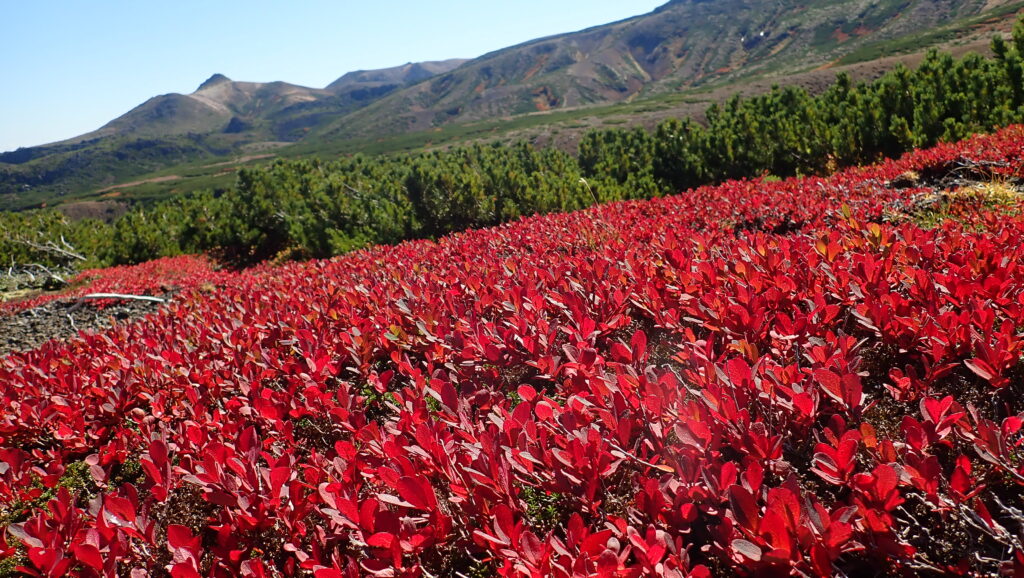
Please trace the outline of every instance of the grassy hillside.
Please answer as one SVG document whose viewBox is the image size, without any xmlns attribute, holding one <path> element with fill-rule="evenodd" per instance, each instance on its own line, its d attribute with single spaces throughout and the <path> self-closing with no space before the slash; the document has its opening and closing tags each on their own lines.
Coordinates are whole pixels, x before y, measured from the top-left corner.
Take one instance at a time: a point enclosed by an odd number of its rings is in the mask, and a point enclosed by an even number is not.
<svg viewBox="0 0 1024 578">
<path fill-rule="evenodd" d="M 387 94 L 462 64 L 461 60 L 412 64 L 378 71 L 366 71 L 345 75 L 326 89 L 314 89 L 281 82 L 259 83 L 233 81 L 216 73 L 191 94 L 169 94 L 155 97 L 93 132 L 64 142 L 0 154 L 0 209 L 17 209 L 109 193 L 117 185 L 151 182 L 155 179 L 185 180 L 195 175 L 194 168 L 205 163 L 217 174 L 235 159 L 248 159 L 305 137 L 311 128 L 348 114 Z"/>
<path fill-rule="evenodd" d="M 387 97 L 317 133 L 333 139 L 426 129 L 448 124 L 555 109 L 628 101 L 642 96 L 702 86 L 715 82 L 823 65 L 862 47 L 918 33 L 983 11 L 991 4 L 977 0 L 918 1 L 914 0 L 836 0 L 809 4 L 792 0 L 721 0 L 710 2 L 688 0 L 668 3 L 652 13 L 575 33 L 544 38 L 482 56 L 453 71 Z"/>
</svg>

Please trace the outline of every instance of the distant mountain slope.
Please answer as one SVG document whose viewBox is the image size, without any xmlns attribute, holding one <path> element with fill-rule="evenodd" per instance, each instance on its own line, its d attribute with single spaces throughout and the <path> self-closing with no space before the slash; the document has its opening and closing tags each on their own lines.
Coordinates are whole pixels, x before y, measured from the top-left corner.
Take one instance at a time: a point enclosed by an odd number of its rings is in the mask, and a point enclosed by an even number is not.
<svg viewBox="0 0 1024 578">
<path fill-rule="evenodd" d="M 382 86 L 393 87 L 407 86 L 450 71 L 468 61 L 463 59 L 453 59 L 443 61 L 411 63 L 396 67 L 374 70 L 349 72 L 327 86 L 326 90 L 339 94 L 366 89 L 378 88 Z"/>
<path fill-rule="evenodd" d="M 265 83 L 235 82 L 218 73 L 202 84 L 199 89 L 189 95 L 169 94 L 155 97 L 109 123 L 94 133 L 86 134 L 84 138 L 111 136 L 164 136 L 193 133 L 205 134 L 219 132 L 239 133 L 252 126 L 301 104 L 327 99 L 333 96 L 330 92 L 279 82 Z"/>
<path fill-rule="evenodd" d="M 324 89 L 309 88 L 282 82 L 261 83 L 233 81 L 222 74 L 215 74 L 191 94 L 167 94 L 152 98 L 97 130 L 66 141 L 0 153 L 0 209 L 22 206 L 21 197 L 57 197 L 106 186 L 175 165 L 240 154 L 252 147 L 275 145 L 301 140 L 312 127 L 321 126 L 361 108 L 388 94 L 440 73 L 451 71 L 466 61 L 455 59 L 438 62 L 412 63 L 388 69 L 347 73 Z"/>
<path fill-rule="evenodd" d="M 221 133 L 242 134 L 250 141 L 267 140 L 293 141 L 305 136 L 304 129 L 322 122 L 326 116 L 343 116 L 391 92 L 454 69 L 466 61 L 456 59 L 439 62 L 413 63 L 386 69 L 347 73 L 324 89 L 310 88 L 282 82 L 259 83 L 234 81 L 221 74 L 215 74 L 190 95 L 170 94 L 154 97 L 96 131 L 73 140 L 84 140 L 112 136 L 138 136 L 142 137 Z"/>
<path fill-rule="evenodd" d="M 393 94 L 332 124 L 321 132 L 327 139 L 424 129 L 442 124 L 632 99 L 640 95 L 668 91 L 746 75 L 820 66 L 863 45 L 937 26 L 952 19 L 968 16 L 1007 2 L 979 0 L 834 0 L 823 2 L 800 0 L 675 0 L 648 14 L 578 32 L 540 39 L 485 55 L 452 71 Z"/>
</svg>

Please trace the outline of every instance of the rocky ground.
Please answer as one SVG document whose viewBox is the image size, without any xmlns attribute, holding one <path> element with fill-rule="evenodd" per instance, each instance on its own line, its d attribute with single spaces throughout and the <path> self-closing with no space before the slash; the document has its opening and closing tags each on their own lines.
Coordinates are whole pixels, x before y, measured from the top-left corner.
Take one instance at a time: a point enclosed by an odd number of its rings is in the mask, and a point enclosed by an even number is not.
<svg viewBox="0 0 1024 578">
<path fill-rule="evenodd" d="M 136 301 L 118 303 L 101 308 L 91 303 L 80 303 L 76 301 L 53 301 L 38 307 L 13 314 L 0 316 L 0 356 L 13 352 L 33 349 L 51 339 L 64 339 L 75 336 L 80 331 L 103 329 L 117 323 L 125 323 L 157 310 L 159 303 Z"/>
</svg>

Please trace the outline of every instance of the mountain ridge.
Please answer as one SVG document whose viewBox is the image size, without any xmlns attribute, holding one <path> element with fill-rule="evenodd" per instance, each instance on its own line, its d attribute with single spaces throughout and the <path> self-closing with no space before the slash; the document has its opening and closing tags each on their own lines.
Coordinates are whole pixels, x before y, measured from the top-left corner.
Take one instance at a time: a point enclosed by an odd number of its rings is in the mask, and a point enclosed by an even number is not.
<svg viewBox="0 0 1024 578">
<path fill-rule="evenodd" d="M 354 138 L 387 131 L 400 132 L 425 129 L 454 122 L 474 121 L 489 117 L 625 101 L 647 94 L 680 90 L 777 66 L 792 68 L 827 65 L 832 59 L 872 40 L 892 38 L 919 27 L 931 28 L 946 20 L 974 14 L 995 4 L 981 0 L 876 0 L 838 0 L 809 7 L 799 0 L 674 0 L 649 13 L 568 34 L 544 37 L 483 55 L 450 72 L 392 94 L 328 127 L 320 133 L 326 138 Z"/>
<path fill-rule="evenodd" d="M 322 114 L 343 115 L 388 93 L 451 70 L 463 63 L 463 58 L 441 61 L 410 63 L 390 68 L 346 73 L 324 88 L 313 88 L 281 81 L 261 82 L 236 81 L 220 73 L 215 73 L 190 94 L 170 93 L 154 97 L 94 131 L 68 140 L 73 141 L 100 137 L 133 135 L 148 136 L 223 132 L 234 134 L 253 131 L 253 137 L 268 140 L 296 140 L 302 136 L 295 128 L 310 124 L 302 120 L 313 109 Z M 262 123 L 270 123 L 264 130 L 254 130 Z"/>
<path fill-rule="evenodd" d="M 214 73 L 210 78 L 205 81 L 198 87 L 197 92 L 202 90 L 224 82 L 231 82 L 231 79 L 224 75 L 220 73 Z"/>
</svg>

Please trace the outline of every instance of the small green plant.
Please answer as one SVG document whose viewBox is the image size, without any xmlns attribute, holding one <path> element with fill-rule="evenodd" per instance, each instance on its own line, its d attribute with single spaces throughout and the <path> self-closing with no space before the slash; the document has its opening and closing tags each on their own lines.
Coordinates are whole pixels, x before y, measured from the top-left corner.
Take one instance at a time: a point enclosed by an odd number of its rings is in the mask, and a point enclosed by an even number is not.
<svg viewBox="0 0 1024 578">
<path fill-rule="evenodd" d="M 570 501 L 564 494 L 547 491 L 529 486 L 522 486 L 520 490 L 520 496 L 526 508 L 526 516 L 532 529 L 538 534 L 542 535 L 559 528 L 564 528 L 572 512 Z"/>
<path fill-rule="evenodd" d="M 0 561 L 0 578 L 12 578 L 26 575 L 16 570 L 19 566 L 23 566 L 28 563 L 27 550 L 24 545 L 19 542 L 14 546 L 16 550 L 15 554 Z"/>
<path fill-rule="evenodd" d="M 921 196 L 914 201 L 910 207 L 900 212 L 891 212 L 886 216 L 890 220 L 897 221 L 908 220 L 925 229 L 935 228 L 950 219 L 963 221 L 978 213 L 991 211 L 1007 216 L 1013 216 L 1021 214 L 1021 202 L 1024 196 L 1015 186 L 1005 180 L 995 179 L 988 181 L 975 183 L 956 190 L 940 192 Z"/>
</svg>

